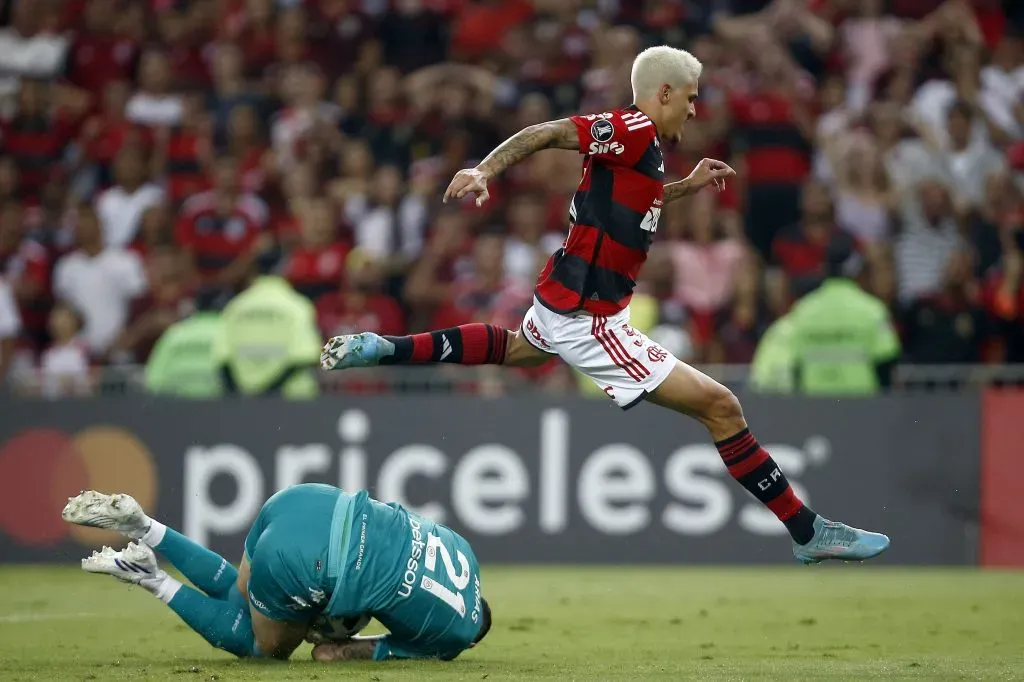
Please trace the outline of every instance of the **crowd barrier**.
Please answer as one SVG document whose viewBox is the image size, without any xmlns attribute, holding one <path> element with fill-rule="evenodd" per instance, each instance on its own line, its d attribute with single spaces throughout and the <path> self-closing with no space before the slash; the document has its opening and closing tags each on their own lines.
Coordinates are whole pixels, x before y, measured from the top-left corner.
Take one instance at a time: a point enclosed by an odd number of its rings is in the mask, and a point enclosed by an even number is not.
<svg viewBox="0 0 1024 682">
<path fill-rule="evenodd" d="M 457 529 L 471 541 L 481 561 L 508 563 L 780 563 L 792 560 L 783 526 L 728 476 L 714 447 L 698 423 L 646 404 L 624 414 L 608 402 L 512 397 L 485 399 L 454 396 L 327 398 L 305 404 L 263 399 L 201 403 L 144 397 L 57 401 L 12 400 L 0 402 L 0 562 L 72 562 L 102 543 L 123 542 L 102 531 L 70 527 L 59 518 L 65 499 L 85 488 L 132 493 L 158 518 L 235 561 L 241 556 L 243 539 L 262 502 L 275 491 L 301 481 L 327 482 L 351 489 L 367 487 L 378 499 L 395 500 Z M 888 532 L 893 544 L 882 563 L 925 565 L 1024 565 L 1024 456 L 1024 392 L 992 390 L 840 400 L 746 396 L 743 406 L 753 429 L 812 509 L 858 526 Z"/>
</svg>

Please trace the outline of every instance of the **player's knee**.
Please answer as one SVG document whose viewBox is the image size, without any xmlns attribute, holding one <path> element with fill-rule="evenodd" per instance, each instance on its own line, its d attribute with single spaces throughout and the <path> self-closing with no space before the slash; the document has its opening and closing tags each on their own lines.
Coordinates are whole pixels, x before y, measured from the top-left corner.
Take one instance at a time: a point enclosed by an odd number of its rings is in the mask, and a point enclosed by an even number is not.
<svg viewBox="0 0 1024 682">
<path fill-rule="evenodd" d="M 742 408 L 738 399 L 730 389 L 716 382 L 710 382 L 705 402 L 706 407 L 702 416 L 705 421 L 720 424 L 727 424 L 734 422 L 741 425 L 743 418 Z"/>
</svg>

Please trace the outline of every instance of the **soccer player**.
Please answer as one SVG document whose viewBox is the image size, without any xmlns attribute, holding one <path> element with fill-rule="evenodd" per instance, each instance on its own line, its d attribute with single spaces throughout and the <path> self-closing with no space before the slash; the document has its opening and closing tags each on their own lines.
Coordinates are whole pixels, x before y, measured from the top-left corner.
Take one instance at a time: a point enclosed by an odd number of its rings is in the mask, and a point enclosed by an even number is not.
<svg viewBox="0 0 1024 682">
<path fill-rule="evenodd" d="M 502 143 L 476 167 L 459 171 L 445 192 L 444 201 L 474 196 L 477 207 L 489 199 L 488 182 L 535 152 L 550 148 L 575 150 L 583 155 L 583 177 L 569 207 L 569 232 L 563 246 L 550 258 L 536 285 L 534 303 L 517 331 L 477 323 L 410 336 L 384 337 L 370 333 L 336 336 L 325 343 L 320 365 L 327 370 L 380 365 L 437 363 L 490 364 L 526 367 L 544 364 L 556 355 L 593 380 L 618 406 L 627 409 L 645 400 L 697 419 L 708 429 L 731 476 L 775 514 L 790 532 L 794 556 L 803 563 L 816 563 L 826 559 L 862 560 L 877 556 L 889 546 L 889 538 L 822 518 L 802 503 L 775 462 L 751 434 L 736 396 L 721 384 L 681 362 L 630 325 L 628 305 L 639 273 L 653 240 L 662 207 L 711 185 L 720 190 L 735 171 L 720 161 L 704 158 L 686 179 L 665 185 L 661 141 L 679 141 L 694 111 L 702 65 L 691 53 L 662 45 L 642 51 L 632 63 L 633 105 L 596 115 L 581 115 L 529 126 Z"/>
<path fill-rule="evenodd" d="M 320 642 L 313 652 L 315 660 L 378 660 L 424 658 L 452 659 L 481 641 L 490 629 L 490 608 L 481 595 L 479 565 L 467 541 L 449 529 L 413 514 L 396 503 L 384 504 L 369 497 L 366 491 L 350 494 L 329 485 L 300 484 L 278 492 L 264 504 L 247 537 L 239 570 L 220 556 L 148 516 L 131 496 L 86 491 L 69 500 L 62 513 L 67 522 L 118 531 L 135 541 L 119 552 L 107 547 L 82 560 L 82 569 L 141 586 L 162 600 L 211 645 L 241 657 L 263 656 L 286 659 L 305 638 Z M 372 615 L 390 631 L 387 635 L 326 641 L 314 622 L 321 615 L 342 623 Z M 186 586 L 160 569 L 152 549 L 158 550 L 199 589 Z"/>
</svg>

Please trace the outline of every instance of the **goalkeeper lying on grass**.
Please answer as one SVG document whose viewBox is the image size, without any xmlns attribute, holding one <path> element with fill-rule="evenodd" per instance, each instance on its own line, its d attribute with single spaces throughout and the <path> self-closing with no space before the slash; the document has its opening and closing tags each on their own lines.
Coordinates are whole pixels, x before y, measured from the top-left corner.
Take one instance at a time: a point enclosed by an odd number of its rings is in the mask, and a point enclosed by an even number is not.
<svg viewBox="0 0 1024 682">
<path fill-rule="evenodd" d="M 304 639 L 316 644 L 312 656 L 319 661 L 436 658 L 449 660 L 480 642 L 491 627 L 490 609 L 481 595 L 479 566 L 468 542 L 450 529 L 413 514 L 396 503 L 383 504 L 369 497 L 365 490 L 353 494 L 322 484 L 300 484 L 276 493 L 263 506 L 246 539 L 244 555 L 238 570 L 223 558 L 146 515 L 132 496 L 86 491 L 68 501 L 62 516 L 69 523 L 115 530 L 134 540 L 121 552 L 106 547 L 81 561 L 84 571 L 107 574 L 142 587 L 162 600 L 211 645 L 242 657 L 262 656 L 286 659 Z M 153 552 L 155 548 L 199 589 L 192 589 L 160 570 Z M 353 637 L 373 616 L 389 630 L 389 634 L 372 637 Z"/>
</svg>

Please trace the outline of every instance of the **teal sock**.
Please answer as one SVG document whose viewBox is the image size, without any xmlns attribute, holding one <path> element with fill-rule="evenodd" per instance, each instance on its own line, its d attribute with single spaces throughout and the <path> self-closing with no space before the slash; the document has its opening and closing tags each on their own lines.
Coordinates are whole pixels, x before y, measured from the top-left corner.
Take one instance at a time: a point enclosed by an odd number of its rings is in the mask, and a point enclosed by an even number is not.
<svg viewBox="0 0 1024 682">
<path fill-rule="evenodd" d="M 226 599 L 237 581 L 238 571 L 232 564 L 222 557 L 161 523 L 153 521 L 142 540 L 151 547 L 157 550 L 173 564 L 190 582 L 210 596 L 219 599 Z"/>
<path fill-rule="evenodd" d="M 240 657 L 249 657 L 260 656 L 255 644 L 249 607 L 246 597 L 236 589 L 231 590 L 226 599 L 215 599 L 187 586 L 181 586 L 167 603 L 187 625 L 213 646 Z"/>
</svg>

